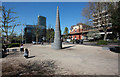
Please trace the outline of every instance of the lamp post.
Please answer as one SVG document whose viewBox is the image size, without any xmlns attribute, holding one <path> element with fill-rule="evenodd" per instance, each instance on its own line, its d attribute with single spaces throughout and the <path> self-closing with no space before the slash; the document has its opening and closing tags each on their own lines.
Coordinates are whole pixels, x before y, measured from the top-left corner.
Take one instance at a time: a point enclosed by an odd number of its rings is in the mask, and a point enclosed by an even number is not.
<svg viewBox="0 0 120 77">
<path fill-rule="evenodd" d="M 21 42 L 23 45 L 23 25 L 25 24 L 22 24 L 22 31 L 21 29 L 22 33 L 21 31 L 22 37 L 22 42 Z"/>
</svg>

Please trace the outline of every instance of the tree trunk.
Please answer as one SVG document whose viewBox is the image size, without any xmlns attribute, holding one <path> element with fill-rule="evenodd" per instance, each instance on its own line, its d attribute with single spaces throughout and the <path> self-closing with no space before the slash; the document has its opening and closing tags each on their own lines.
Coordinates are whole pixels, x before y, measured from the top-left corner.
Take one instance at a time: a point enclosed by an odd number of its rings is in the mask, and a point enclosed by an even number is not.
<svg viewBox="0 0 120 77">
<path fill-rule="evenodd" d="M 6 42 L 4 43 L 8 44 L 9 39 L 8 38 L 8 33 L 6 31 Z"/>
<path fill-rule="evenodd" d="M 50 36 L 50 44 L 51 42 L 51 32 L 49 38 Z"/>
<path fill-rule="evenodd" d="M 107 36 L 107 32 L 105 30 L 104 41 L 106 41 Z"/>
<path fill-rule="evenodd" d="M 38 35 L 36 35 L 36 43 L 38 43 Z"/>
</svg>

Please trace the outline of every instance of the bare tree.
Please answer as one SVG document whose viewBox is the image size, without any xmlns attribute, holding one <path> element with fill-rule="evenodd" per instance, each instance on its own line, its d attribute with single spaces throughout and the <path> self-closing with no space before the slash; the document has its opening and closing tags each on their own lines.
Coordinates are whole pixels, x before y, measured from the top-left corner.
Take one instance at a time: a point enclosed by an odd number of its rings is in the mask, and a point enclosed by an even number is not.
<svg viewBox="0 0 120 77">
<path fill-rule="evenodd" d="M 2 35 L 2 31 L 0 29 L 0 38 Z"/>
<path fill-rule="evenodd" d="M 87 35 L 88 39 L 90 38 L 99 39 L 101 36 L 100 32 L 97 30 L 93 31 L 89 31 Z"/>
<path fill-rule="evenodd" d="M 16 19 L 17 18 L 19 17 L 15 17 L 11 14 L 16 14 L 16 12 L 13 12 L 12 9 L 8 9 L 8 10 L 4 8 L 6 7 L 2 7 L 2 32 L 4 32 L 6 39 L 6 43 L 8 43 L 9 39 L 9 35 L 10 37 L 13 33 L 15 29 L 15 27 L 20 25 L 21 24 L 17 24 L 15 23 Z"/>
<path fill-rule="evenodd" d="M 40 41 L 39 40 L 40 33 L 41 31 L 41 27 L 38 25 L 33 25 L 33 33 L 35 34 L 36 42 Z"/>
<path fill-rule="evenodd" d="M 90 25 L 92 25 L 92 22 L 90 20 L 94 19 L 93 18 L 92 14 L 93 15 L 95 11 L 96 6 L 95 8 L 95 2 L 89 2 L 87 6 L 86 4 L 86 7 L 82 10 L 82 14 L 85 18 L 85 24 Z"/>
<path fill-rule="evenodd" d="M 95 25 L 96 26 L 100 24 L 102 26 L 103 26 L 103 30 L 105 34 L 104 36 L 104 40 L 106 40 L 107 35 L 107 31 L 109 27 L 108 22 L 109 24 L 108 17 L 106 15 L 104 16 L 101 15 L 101 13 L 104 9 L 104 11 L 108 11 L 109 14 L 111 7 L 109 6 L 113 3 L 107 2 L 89 2 L 89 4 L 83 9 L 82 14 L 87 20 L 88 18 L 88 21 L 92 20 L 92 22 L 94 18 L 93 15 L 96 14 L 97 14 L 97 18 L 98 18 L 97 22 L 99 23 L 93 25 Z M 101 22 L 98 20 L 103 20 Z M 103 25 L 103 24 L 104 24 L 105 25 Z"/>
<path fill-rule="evenodd" d="M 54 39 L 54 29 L 50 26 L 52 26 L 51 23 L 48 27 L 48 29 L 46 31 L 46 37 L 48 42 L 51 43 Z"/>
</svg>

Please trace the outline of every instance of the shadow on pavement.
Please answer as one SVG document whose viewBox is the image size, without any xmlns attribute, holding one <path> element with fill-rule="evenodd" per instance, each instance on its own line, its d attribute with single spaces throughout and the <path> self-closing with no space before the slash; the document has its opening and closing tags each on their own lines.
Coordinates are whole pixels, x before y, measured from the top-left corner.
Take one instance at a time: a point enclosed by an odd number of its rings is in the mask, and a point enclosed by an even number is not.
<svg viewBox="0 0 120 77">
<path fill-rule="evenodd" d="M 65 47 L 61 48 L 64 49 L 70 48 L 76 46 L 74 45 Z"/>
<path fill-rule="evenodd" d="M 34 58 L 36 56 L 30 56 L 27 58 Z"/>
<path fill-rule="evenodd" d="M 109 47 L 110 51 L 117 53 L 120 53 L 120 47 L 110 47 L 110 49 Z"/>
</svg>

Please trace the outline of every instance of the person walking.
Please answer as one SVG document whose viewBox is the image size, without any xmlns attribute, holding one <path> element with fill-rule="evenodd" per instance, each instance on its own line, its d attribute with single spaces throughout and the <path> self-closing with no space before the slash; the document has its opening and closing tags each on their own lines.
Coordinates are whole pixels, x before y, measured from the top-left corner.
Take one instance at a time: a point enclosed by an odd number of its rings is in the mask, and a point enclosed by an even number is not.
<svg viewBox="0 0 120 77">
<path fill-rule="evenodd" d="M 7 47 L 4 43 L 3 46 L 4 52 L 7 52 Z"/>
<path fill-rule="evenodd" d="M 20 51 L 23 52 L 24 52 L 23 44 L 21 44 Z"/>
<path fill-rule="evenodd" d="M 8 54 L 7 51 L 7 47 L 4 43 L 3 45 L 2 49 L 3 47 L 2 53 L 2 57 L 4 57 Z"/>
<path fill-rule="evenodd" d="M 73 45 L 74 43 L 74 38 L 73 40 Z"/>
<path fill-rule="evenodd" d="M 44 42 L 43 37 L 41 40 L 41 43 L 43 46 Z"/>
<path fill-rule="evenodd" d="M 27 48 L 26 48 L 24 52 L 24 57 L 27 58 L 28 58 L 29 54 L 29 52 Z"/>
</svg>

